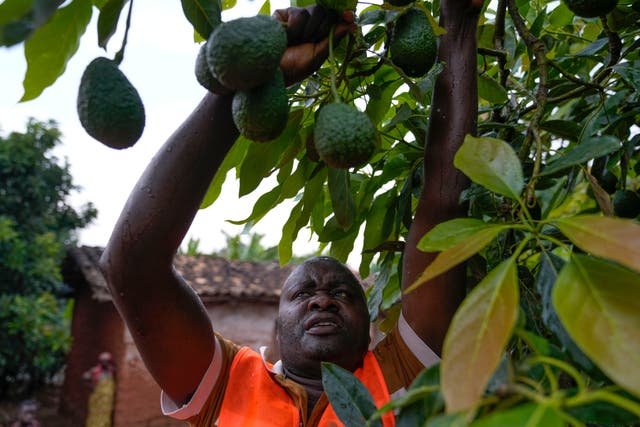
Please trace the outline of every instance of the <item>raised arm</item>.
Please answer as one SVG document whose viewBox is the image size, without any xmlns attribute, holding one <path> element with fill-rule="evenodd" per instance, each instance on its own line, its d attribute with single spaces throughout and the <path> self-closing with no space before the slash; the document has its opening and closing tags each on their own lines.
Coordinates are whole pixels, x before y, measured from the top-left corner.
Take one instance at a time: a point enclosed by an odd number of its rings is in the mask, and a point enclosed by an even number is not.
<svg viewBox="0 0 640 427">
<path fill-rule="evenodd" d="M 484 0 L 441 0 L 440 24 L 447 32 L 441 36 L 438 56 L 445 66 L 436 82 L 431 110 L 428 140 L 425 145 L 424 162 L 424 186 L 406 244 L 403 262 L 403 290 L 408 287 L 435 257 L 435 253 L 425 253 L 417 249 L 416 245 L 422 236 L 440 222 L 466 215 L 465 208 L 458 203 L 460 194 L 468 185 L 467 178 L 453 166 L 453 157 L 467 134 L 475 134 L 477 116 L 476 33 L 478 18 Z M 465 290 L 465 268 L 461 266 L 431 280 L 403 297 L 403 315 L 419 336 L 435 351 L 440 355 L 444 338 L 452 317 L 464 296 Z"/>
<path fill-rule="evenodd" d="M 213 356 L 214 346 L 212 325 L 203 305 L 198 297 L 172 267 L 173 258 L 194 218 L 211 180 L 238 135 L 231 116 L 231 96 L 207 94 L 194 111 L 158 151 L 135 186 L 119 218 L 101 259 L 101 267 L 108 281 L 114 302 L 131 333 L 146 366 L 161 388 L 176 402 L 184 402 L 197 387 Z M 306 34 L 302 39 L 298 38 L 285 53 L 281 65 L 289 83 L 305 77 L 324 61 L 327 55 L 327 32 L 330 26 L 320 25 L 325 19 L 315 19 L 315 7 L 306 10 L 290 9 L 276 13 L 276 18 L 287 23 L 289 37 L 294 30 Z M 336 26 L 335 35 L 340 38 L 352 28 L 353 16 Z"/>
<path fill-rule="evenodd" d="M 101 265 L 110 287 L 113 300 L 128 328 L 149 371 L 165 392 L 177 402 L 184 401 L 198 384 L 213 355 L 212 329 L 208 315 L 198 297 L 172 268 L 173 258 L 196 213 L 212 178 L 238 134 L 231 117 L 230 98 L 207 94 L 199 105 L 159 150 L 144 172 L 130 195 L 101 258 Z"/>
</svg>

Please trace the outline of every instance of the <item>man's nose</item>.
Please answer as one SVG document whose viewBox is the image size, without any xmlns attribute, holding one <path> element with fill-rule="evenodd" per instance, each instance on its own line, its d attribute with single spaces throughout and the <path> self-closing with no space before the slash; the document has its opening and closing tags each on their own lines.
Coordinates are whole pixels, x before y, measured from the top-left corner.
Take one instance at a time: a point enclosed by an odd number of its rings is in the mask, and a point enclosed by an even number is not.
<svg viewBox="0 0 640 427">
<path fill-rule="evenodd" d="M 310 309 L 319 310 L 324 310 L 333 309 L 337 308 L 335 302 L 331 296 L 327 294 L 322 292 L 317 292 L 309 301 L 309 305 Z"/>
</svg>

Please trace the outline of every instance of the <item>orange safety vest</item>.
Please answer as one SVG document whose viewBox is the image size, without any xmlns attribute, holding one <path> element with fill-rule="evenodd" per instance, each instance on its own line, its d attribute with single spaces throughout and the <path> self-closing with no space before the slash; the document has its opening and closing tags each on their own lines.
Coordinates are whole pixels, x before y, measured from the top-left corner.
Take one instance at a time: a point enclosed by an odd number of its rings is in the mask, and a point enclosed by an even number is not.
<svg viewBox="0 0 640 427">
<path fill-rule="evenodd" d="M 231 366 L 226 390 L 223 400 L 217 425 L 221 427 L 241 426 L 246 427 L 297 427 L 302 426 L 300 409 L 296 405 L 285 389 L 273 378 L 274 374 L 270 371 L 272 366 L 263 360 L 259 354 L 247 347 L 243 347 L 235 356 Z M 391 399 L 379 364 L 370 350 L 365 356 L 363 365 L 353 373 L 366 387 L 370 392 L 378 409 Z M 319 427 L 343 426 L 330 404 L 326 408 L 318 424 Z M 395 427 L 395 420 L 393 414 L 389 412 L 382 417 L 383 427 Z"/>
</svg>

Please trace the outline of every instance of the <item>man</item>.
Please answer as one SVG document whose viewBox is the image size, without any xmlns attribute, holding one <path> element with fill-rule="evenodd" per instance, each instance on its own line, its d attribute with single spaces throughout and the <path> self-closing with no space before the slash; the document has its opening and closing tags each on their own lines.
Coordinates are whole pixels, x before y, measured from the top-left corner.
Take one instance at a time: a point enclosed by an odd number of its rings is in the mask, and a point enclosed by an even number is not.
<svg viewBox="0 0 640 427">
<path fill-rule="evenodd" d="M 101 265 L 109 283 L 115 303 L 132 334 L 144 362 L 163 391 L 163 409 L 167 414 L 199 426 L 292 426 L 341 425 L 322 391 L 320 361 L 329 361 L 353 372 L 369 388 L 378 407 L 408 386 L 420 370 L 436 362 L 448 325 L 464 294 L 464 270 L 458 267 L 403 297 L 402 315 L 396 328 L 369 353 L 369 324 L 365 298 L 357 280 L 345 266 L 328 257 L 312 258 L 295 269 L 283 286 L 276 329 L 282 360 L 271 366 L 252 350 L 241 348 L 215 334 L 202 302 L 172 267 L 172 260 L 193 219 L 215 172 L 238 135 L 231 117 L 231 97 L 209 94 L 157 153 L 130 196 L 101 259 Z M 435 88 L 428 144 L 425 150 L 424 189 L 407 239 L 403 262 L 403 287 L 407 288 L 435 256 L 417 251 L 416 242 L 437 223 L 465 214 L 458 202 L 460 192 L 468 185 L 465 179 L 453 166 L 453 156 L 466 134 L 474 132 L 477 104 L 475 31 L 482 0 L 445 0 L 441 2 L 441 23 L 448 32 L 441 38 L 440 59 L 446 64 Z M 314 72 L 327 57 L 327 33 L 332 24 L 320 8 L 291 8 L 275 12 L 274 16 L 286 24 L 290 44 L 280 64 L 288 84 L 299 81 Z M 335 27 L 334 38 L 339 39 L 354 29 L 353 14 L 347 13 Z M 386 427 L 394 424 L 392 413 L 383 418 Z"/>
</svg>

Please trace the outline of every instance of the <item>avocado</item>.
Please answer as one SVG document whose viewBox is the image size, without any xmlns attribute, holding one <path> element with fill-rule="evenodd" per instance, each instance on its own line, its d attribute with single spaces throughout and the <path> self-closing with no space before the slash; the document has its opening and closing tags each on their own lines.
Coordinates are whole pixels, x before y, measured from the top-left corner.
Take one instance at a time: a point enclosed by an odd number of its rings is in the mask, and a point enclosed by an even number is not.
<svg viewBox="0 0 640 427">
<path fill-rule="evenodd" d="M 287 125 L 289 110 L 288 99 L 281 70 L 278 68 L 272 78 L 264 84 L 256 88 L 245 91 L 240 90 L 235 93 L 232 103 L 232 113 L 234 122 L 242 135 L 251 140 L 259 142 L 269 141 L 280 135 Z"/>
<path fill-rule="evenodd" d="M 315 146 L 319 156 L 328 166 L 339 169 L 345 169 L 360 166 L 367 162 L 376 148 L 376 131 L 368 116 L 351 105 L 340 103 L 331 103 L 321 107 L 316 122 L 314 132 Z"/>
<path fill-rule="evenodd" d="M 636 218 L 640 213 L 640 194 L 636 191 L 626 189 L 617 191 L 613 194 L 612 201 L 615 215 L 625 218 Z"/>
<path fill-rule="evenodd" d="M 347 10 L 355 10 L 357 6 L 358 2 L 357 0 L 316 0 L 316 4 L 326 9 L 332 10 L 337 12 L 341 12 Z"/>
<path fill-rule="evenodd" d="M 414 2 L 416 0 L 383 0 L 393 6 L 400 7 L 406 6 Z"/>
<path fill-rule="evenodd" d="M 133 146 L 142 135 L 145 124 L 145 112 L 143 103 L 137 91 L 118 67 L 115 61 L 102 57 L 97 57 L 86 68 L 81 78 L 77 99 L 77 110 L 81 124 L 90 136 L 112 148 L 121 149 Z"/>
<path fill-rule="evenodd" d="M 231 90 L 222 85 L 213 75 L 210 70 L 206 61 L 206 42 L 200 48 L 196 59 L 195 72 L 196 79 L 198 83 L 209 91 L 216 94 L 222 95 L 231 93 Z"/>
<path fill-rule="evenodd" d="M 563 0 L 566 6 L 576 15 L 582 17 L 590 18 L 602 16 L 607 14 L 613 10 L 617 6 L 618 0 Z"/>
<path fill-rule="evenodd" d="M 599 178 L 597 179 L 599 184 L 608 194 L 612 194 L 615 192 L 618 185 L 618 180 L 617 176 L 613 173 L 605 169 Z"/>
<path fill-rule="evenodd" d="M 287 46 L 287 35 L 281 24 L 271 17 L 264 15 L 239 18 L 220 24 L 211 34 L 207 41 L 206 60 L 214 77 L 225 86 L 233 90 L 248 90 L 261 85 L 272 78 L 277 68 Z"/>
<path fill-rule="evenodd" d="M 410 7 L 396 21 L 393 29 L 389 48 L 392 62 L 401 69 L 408 77 L 418 77 L 422 76 L 428 72 L 434 64 L 437 56 L 437 39 L 434 33 L 426 13 L 422 10 L 416 7 Z"/>
</svg>

